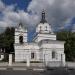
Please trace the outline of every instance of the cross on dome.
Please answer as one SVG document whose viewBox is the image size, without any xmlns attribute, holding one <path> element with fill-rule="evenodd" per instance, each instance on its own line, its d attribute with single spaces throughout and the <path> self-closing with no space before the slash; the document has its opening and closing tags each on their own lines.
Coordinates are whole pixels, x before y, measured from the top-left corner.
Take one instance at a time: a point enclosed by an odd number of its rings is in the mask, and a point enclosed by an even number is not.
<svg viewBox="0 0 75 75">
<path fill-rule="evenodd" d="M 40 23 L 47 23 L 46 19 L 45 18 L 45 11 L 43 9 L 42 13 L 42 17 Z"/>
</svg>

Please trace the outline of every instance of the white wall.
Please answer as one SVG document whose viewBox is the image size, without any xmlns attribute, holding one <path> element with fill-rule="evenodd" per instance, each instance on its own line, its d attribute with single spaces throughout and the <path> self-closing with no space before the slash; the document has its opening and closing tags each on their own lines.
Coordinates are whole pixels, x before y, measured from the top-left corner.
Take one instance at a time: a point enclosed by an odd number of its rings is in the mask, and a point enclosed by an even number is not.
<svg viewBox="0 0 75 75">
<path fill-rule="evenodd" d="M 64 45 L 62 43 L 58 44 L 51 44 L 53 43 L 49 44 L 45 44 L 45 43 L 40 46 L 42 47 L 40 47 L 36 44 L 32 44 L 28 45 L 30 44 L 18 45 L 20 46 L 16 45 L 15 46 L 15 60 L 16 62 L 21 61 L 19 62 L 23 61 L 26 61 L 27 59 L 27 55 L 29 55 L 30 62 L 31 61 L 61 61 L 61 54 L 64 54 Z M 56 58 L 54 59 L 52 59 L 52 51 L 55 51 L 56 53 Z M 34 52 L 36 56 L 35 57 L 34 59 L 31 59 L 31 53 L 33 53 Z"/>
<path fill-rule="evenodd" d="M 56 49 L 55 45 L 51 47 L 45 46 L 42 47 L 43 54 L 41 59 L 43 59 L 43 61 L 61 61 L 61 54 L 64 54 L 64 47 L 61 48 L 57 46 L 57 47 Z M 52 55 L 52 51 L 55 51 L 56 54 L 54 55 L 56 56 L 53 60 Z M 50 43 L 49 45 L 51 46 Z M 55 48 L 54 49 L 54 47 L 55 47 Z"/>
<path fill-rule="evenodd" d="M 35 41 L 37 42 L 41 42 L 39 41 L 47 39 L 52 40 L 56 40 L 56 35 L 52 34 L 38 34 Z"/>
<path fill-rule="evenodd" d="M 53 44 L 47 43 L 43 43 L 41 46 L 41 48 L 51 48 L 55 49 L 58 48 L 56 49 L 60 48 L 60 49 L 64 48 L 64 45 L 62 44 Z"/>
<path fill-rule="evenodd" d="M 41 23 L 36 27 L 36 32 L 41 33 L 51 33 L 52 32 L 51 27 L 48 23 L 43 23 L 45 24 Z"/>
<path fill-rule="evenodd" d="M 39 48 L 37 46 L 29 45 L 27 46 L 23 45 L 21 46 L 15 46 L 15 62 L 17 62 L 26 61 L 27 59 L 27 54 L 29 57 L 30 61 L 39 61 L 40 57 L 39 53 L 40 54 Z M 33 59 L 31 59 L 31 53 L 35 53 L 35 58 Z"/>
</svg>

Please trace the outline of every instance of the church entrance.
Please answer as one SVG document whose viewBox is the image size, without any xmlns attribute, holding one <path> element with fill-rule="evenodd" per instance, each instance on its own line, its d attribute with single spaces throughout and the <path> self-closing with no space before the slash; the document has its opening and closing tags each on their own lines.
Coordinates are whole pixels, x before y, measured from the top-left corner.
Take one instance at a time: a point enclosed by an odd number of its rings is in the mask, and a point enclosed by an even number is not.
<svg viewBox="0 0 75 75">
<path fill-rule="evenodd" d="M 31 59 L 34 59 L 35 57 L 35 53 L 31 53 Z"/>
</svg>

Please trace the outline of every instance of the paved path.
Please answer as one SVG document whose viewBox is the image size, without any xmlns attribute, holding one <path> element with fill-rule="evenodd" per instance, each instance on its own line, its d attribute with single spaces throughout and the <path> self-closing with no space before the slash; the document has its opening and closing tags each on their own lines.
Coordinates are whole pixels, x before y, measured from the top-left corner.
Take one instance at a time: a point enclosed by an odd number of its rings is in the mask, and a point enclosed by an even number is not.
<svg viewBox="0 0 75 75">
<path fill-rule="evenodd" d="M 10 70 L 12 69 L 4 70 L 5 71 L 0 70 L 0 75 L 75 75 L 75 70 L 73 69 L 67 69 L 69 70 L 65 69 L 59 68 L 57 69 L 52 69 L 44 71 L 38 71 L 26 70 L 27 71 L 21 70 L 23 71 L 19 70 Z"/>
<path fill-rule="evenodd" d="M 28 68 L 26 65 L 26 63 L 13 63 L 12 66 L 9 66 L 7 62 L 5 63 L 0 63 L 0 70 L 6 70 L 8 68 L 12 68 L 14 70 L 27 70 Z M 43 66 L 42 64 L 42 63 L 37 64 L 39 63 L 34 64 L 32 63 L 29 68 L 29 69 L 38 70 L 44 70 L 45 68 L 44 64 Z"/>
</svg>

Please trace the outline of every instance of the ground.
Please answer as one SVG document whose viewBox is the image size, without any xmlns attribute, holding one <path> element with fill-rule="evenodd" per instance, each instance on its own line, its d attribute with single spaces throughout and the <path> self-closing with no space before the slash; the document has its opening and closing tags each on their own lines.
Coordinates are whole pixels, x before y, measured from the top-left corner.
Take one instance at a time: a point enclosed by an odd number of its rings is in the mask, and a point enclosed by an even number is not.
<svg viewBox="0 0 75 75">
<path fill-rule="evenodd" d="M 57 68 L 52 69 L 54 68 L 51 68 L 51 69 L 43 71 L 39 71 L 27 70 L 12 70 L 10 69 L 2 71 L 4 70 L 0 70 L 0 75 L 75 75 L 75 69 L 69 68 L 71 69 L 64 68 L 66 69 L 60 68 L 55 69 Z"/>
</svg>

